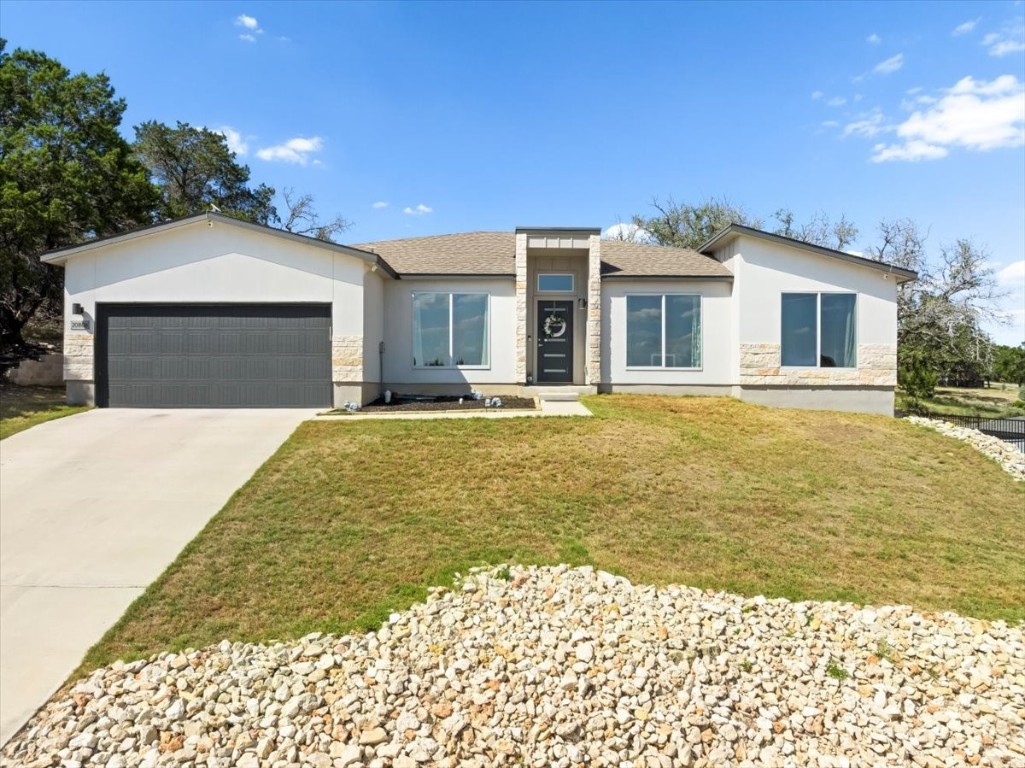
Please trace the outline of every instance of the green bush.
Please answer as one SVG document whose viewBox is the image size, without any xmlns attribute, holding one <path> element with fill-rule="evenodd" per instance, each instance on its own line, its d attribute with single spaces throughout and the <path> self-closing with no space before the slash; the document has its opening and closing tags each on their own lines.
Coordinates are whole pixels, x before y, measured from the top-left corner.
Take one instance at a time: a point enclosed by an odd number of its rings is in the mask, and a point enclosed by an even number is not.
<svg viewBox="0 0 1025 768">
<path fill-rule="evenodd" d="M 913 360 L 898 369 L 898 384 L 906 394 L 910 403 L 914 407 L 920 407 L 920 401 L 934 396 L 939 374 L 922 362 Z"/>
</svg>

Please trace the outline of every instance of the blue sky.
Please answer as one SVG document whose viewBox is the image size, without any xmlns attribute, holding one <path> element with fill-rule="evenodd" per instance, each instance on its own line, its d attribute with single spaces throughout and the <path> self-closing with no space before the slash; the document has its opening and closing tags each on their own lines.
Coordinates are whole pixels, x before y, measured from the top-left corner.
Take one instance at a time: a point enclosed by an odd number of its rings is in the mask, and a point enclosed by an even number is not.
<svg viewBox="0 0 1025 768">
<path fill-rule="evenodd" d="M 339 213 L 356 223 L 343 239 L 350 242 L 477 229 L 510 229 L 519 225 L 609 226 L 649 209 L 653 197 L 693 201 L 723 196 L 765 220 L 785 205 L 804 221 L 818 212 L 854 220 L 861 228 L 854 250 L 873 245 L 881 218 L 911 217 L 929 232 L 930 251 L 967 236 L 986 249 L 1007 290 L 1012 325 L 990 329 L 1003 344 L 1025 341 L 1025 7 L 1021 2 L 871 3 L 278 3 L 14 2 L 0 1 L 0 33 L 14 47 L 41 49 L 74 71 L 105 72 L 128 105 L 124 130 L 144 120 L 184 121 L 226 131 L 256 181 L 312 193 L 322 214 Z"/>
</svg>

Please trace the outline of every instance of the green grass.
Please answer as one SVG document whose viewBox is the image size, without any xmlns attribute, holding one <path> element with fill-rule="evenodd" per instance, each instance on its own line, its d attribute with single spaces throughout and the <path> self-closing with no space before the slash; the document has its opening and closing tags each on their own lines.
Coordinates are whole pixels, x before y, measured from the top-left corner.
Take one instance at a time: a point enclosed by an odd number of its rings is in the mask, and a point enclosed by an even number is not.
<svg viewBox="0 0 1025 768">
<path fill-rule="evenodd" d="M 755 595 L 881 603 L 910 603 L 924 610 L 954 610 L 981 618 L 1025 619 L 1024 525 L 1025 484 L 1015 484 L 998 466 L 966 445 L 926 429 L 884 417 L 762 408 L 730 399 L 600 396 L 585 400 L 595 418 L 474 420 L 305 422 L 90 652 L 83 667 L 231 638 L 252 641 L 294 638 L 315 630 L 337 632 L 374 627 L 390 613 L 424 597 L 428 586 L 449 583 L 453 573 L 481 563 L 587 563 L 648 583 L 679 583 Z"/>
<path fill-rule="evenodd" d="M 1018 385 L 995 383 L 988 388 L 970 389 L 966 388 L 938 387 L 933 398 L 922 400 L 921 404 L 931 416 L 958 415 L 994 418 L 1025 416 L 1025 409 L 1013 406 L 1018 398 Z M 910 410 L 909 400 L 902 392 L 898 391 L 896 405 L 899 410 Z"/>
<path fill-rule="evenodd" d="M 63 387 L 16 386 L 4 383 L 0 387 L 0 440 L 44 422 L 88 410 L 87 406 L 68 406 L 65 400 L 65 391 Z"/>
</svg>

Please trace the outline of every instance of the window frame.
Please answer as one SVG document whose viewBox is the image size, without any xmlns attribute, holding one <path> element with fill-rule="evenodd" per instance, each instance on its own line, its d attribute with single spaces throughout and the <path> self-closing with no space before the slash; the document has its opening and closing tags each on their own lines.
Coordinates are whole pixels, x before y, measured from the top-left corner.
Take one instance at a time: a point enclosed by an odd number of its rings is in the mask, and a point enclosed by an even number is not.
<svg viewBox="0 0 1025 768">
<path fill-rule="evenodd" d="M 858 319 L 859 293 L 855 291 L 780 291 L 780 368 L 790 370 L 829 370 L 833 369 L 849 371 L 858 370 L 858 354 L 857 350 L 859 334 L 858 327 Z M 822 295 L 838 295 L 853 296 L 855 300 L 853 313 L 855 333 L 855 358 L 853 366 L 825 366 L 821 365 L 822 353 Z M 784 365 L 783 360 L 783 349 L 784 335 L 782 311 L 783 296 L 814 295 L 816 298 L 815 321 L 816 344 L 815 365 Z"/>
<path fill-rule="evenodd" d="M 478 291 L 426 290 L 411 292 L 411 314 L 410 318 L 411 328 L 411 346 L 414 350 L 416 346 L 416 295 L 442 295 L 448 297 L 448 363 L 444 365 L 427 365 L 421 362 L 417 363 L 413 354 L 413 370 L 421 371 L 426 370 L 491 370 L 491 293 L 486 291 Z M 484 296 L 486 300 L 485 305 L 485 334 L 488 341 L 487 348 L 487 362 L 479 365 L 458 364 L 454 362 L 455 357 L 453 352 L 454 336 L 454 299 L 456 295 L 463 296 Z"/>
<path fill-rule="evenodd" d="M 576 277 L 575 273 L 569 272 L 538 272 L 536 276 L 536 280 L 535 284 L 536 288 L 535 292 L 539 294 L 571 294 L 575 293 L 576 287 Z M 541 279 L 548 276 L 561 277 L 570 277 L 571 287 L 565 290 L 554 290 L 541 288 Z"/>
<path fill-rule="evenodd" d="M 632 292 L 624 295 L 625 318 L 624 323 L 624 353 L 626 360 L 625 369 L 629 371 L 702 371 L 704 363 L 704 306 L 704 295 L 699 293 L 665 292 Z M 698 348 L 701 364 L 697 366 L 671 366 L 665 365 L 666 357 L 666 325 L 667 321 L 666 306 L 666 298 L 673 296 L 693 297 L 698 299 L 697 307 L 700 325 Z M 650 365 L 646 366 L 629 365 L 629 298 L 634 297 L 647 297 L 658 296 L 661 300 L 660 356 L 663 362 L 661 366 Z"/>
</svg>

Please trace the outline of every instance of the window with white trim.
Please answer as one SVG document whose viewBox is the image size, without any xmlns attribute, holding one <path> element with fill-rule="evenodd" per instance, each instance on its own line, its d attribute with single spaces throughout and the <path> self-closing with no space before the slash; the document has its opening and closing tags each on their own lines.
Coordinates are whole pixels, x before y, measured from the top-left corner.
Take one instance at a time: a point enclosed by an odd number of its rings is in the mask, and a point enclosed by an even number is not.
<svg viewBox="0 0 1025 768">
<path fill-rule="evenodd" d="M 810 293 L 783 293 L 781 299 L 781 364 L 787 367 L 830 367 L 857 368 L 856 293 Z"/>
<path fill-rule="evenodd" d="M 653 368 L 696 369 L 701 367 L 701 295 L 681 294 L 632 294 L 626 296 L 627 319 L 626 326 L 626 363 L 628 368 Z"/>
<path fill-rule="evenodd" d="M 417 368 L 451 368 L 455 367 L 484 368 L 489 366 L 490 351 L 489 336 L 489 293 L 474 293 L 417 292 L 412 294 L 413 336 L 413 365 Z"/>
</svg>

